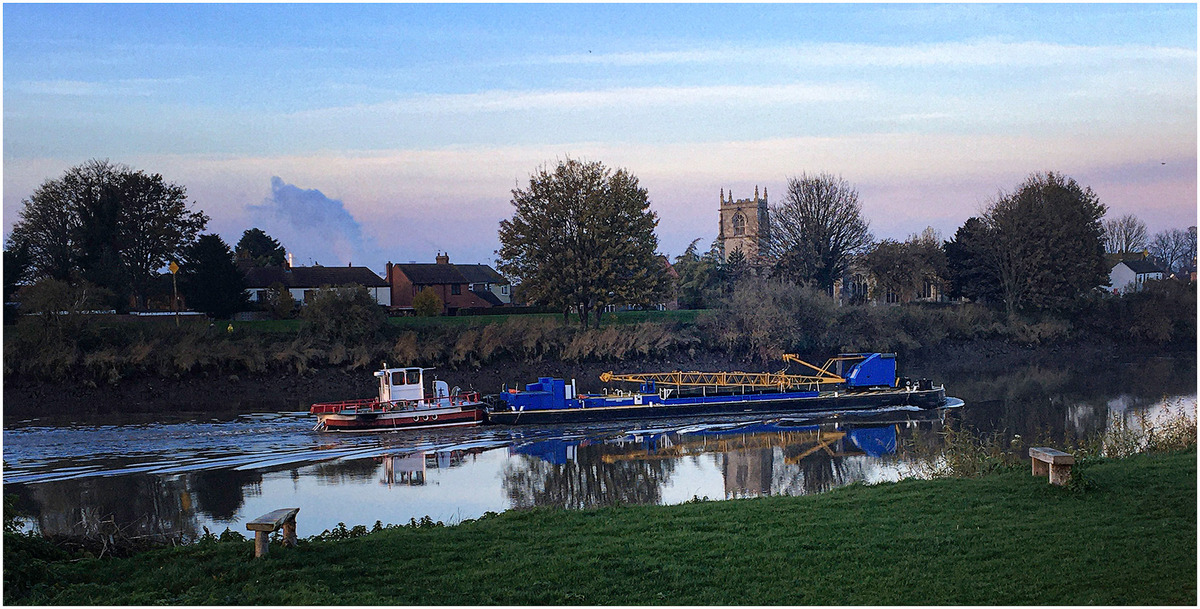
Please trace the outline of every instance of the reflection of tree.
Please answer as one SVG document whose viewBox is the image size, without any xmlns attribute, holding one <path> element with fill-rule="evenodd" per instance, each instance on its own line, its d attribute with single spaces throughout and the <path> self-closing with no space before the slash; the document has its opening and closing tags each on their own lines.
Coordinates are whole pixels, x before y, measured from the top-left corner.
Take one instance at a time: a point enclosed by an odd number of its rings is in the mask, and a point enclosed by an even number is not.
<svg viewBox="0 0 1200 609">
<path fill-rule="evenodd" d="M 125 537 L 149 537 L 160 538 L 196 537 L 197 526 L 185 478 L 127 475 L 46 482 L 28 486 L 28 497 L 39 506 L 37 524 L 42 533 L 50 535 L 92 536 L 102 529 L 105 522 L 112 521 Z"/>
<path fill-rule="evenodd" d="M 676 465 L 671 459 L 621 460 L 605 463 L 604 454 L 621 454 L 625 452 L 619 446 L 601 445 L 579 446 L 575 459 L 559 464 L 551 463 L 537 457 L 522 455 L 509 461 L 504 470 L 503 486 L 514 508 L 525 508 L 537 506 L 553 506 L 569 508 L 583 508 L 621 503 L 636 504 L 656 504 L 661 502 L 661 488 L 669 479 Z"/>
<path fill-rule="evenodd" d="M 224 469 L 197 472 L 189 476 L 189 488 L 194 499 L 195 510 L 205 514 L 215 521 L 231 521 L 244 503 L 246 486 L 256 490 L 261 488 L 262 474 L 257 471 L 244 471 Z"/>
</svg>

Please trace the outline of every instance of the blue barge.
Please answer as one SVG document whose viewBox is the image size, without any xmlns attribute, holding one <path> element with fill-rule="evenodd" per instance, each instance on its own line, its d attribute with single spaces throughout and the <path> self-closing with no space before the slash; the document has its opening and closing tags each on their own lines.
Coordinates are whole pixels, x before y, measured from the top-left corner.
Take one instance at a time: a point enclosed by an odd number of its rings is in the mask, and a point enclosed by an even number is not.
<svg viewBox="0 0 1200 609">
<path fill-rule="evenodd" d="M 640 383 L 639 390 L 630 392 L 618 391 L 601 395 L 576 394 L 575 384 L 559 378 L 542 377 L 522 390 L 508 390 L 493 400 L 487 414 L 488 422 L 496 424 L 553 424 L 618 420 L 817 411 L 838 411 L 910 406 L 926 409 L 942 407 L 947 403 L 944 386 L 935 386 L 927 378 L 914 382 L 896 377 L 895 355 L 880 353 L 850 353 L 831 358 L 823 367 L 813 366 L 792 355 L 785 355 L 785 360 L 798 362 L 815 370 L 815 374 L 800 375 L 780 373 L 717 373 L 681 372 L 620 375 L 605 373 L 601 380 Z"/>
</svg>

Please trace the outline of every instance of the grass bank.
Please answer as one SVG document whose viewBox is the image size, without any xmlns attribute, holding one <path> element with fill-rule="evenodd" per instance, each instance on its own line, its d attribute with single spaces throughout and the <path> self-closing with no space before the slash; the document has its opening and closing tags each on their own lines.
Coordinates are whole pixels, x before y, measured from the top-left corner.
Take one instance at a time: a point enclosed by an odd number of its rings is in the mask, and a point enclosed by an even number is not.
<svg viewBox="0 0 1200 609">
<path fill-rule="evenodd" d="M 694 503 L 671 507 L 627 506 L 578 511 L 542 510 L 510 512 L 450 527 L 427 526 L 391 528 L 352 539 L 303 541 L 294 549 L 273 548 L 267 560 L 254 560 L 251 541 L 215 541 L 117 559 L 22 561 L 22 581 L 10 581 L 10 541 L 6 540 L 4 603 L 33 604 L 670 604 L 1196 604 L 1196 451 L 1183 452 L 1138 455 L 1118 460 L 1089 460 L 1072 488 L 1052 487 L 1020 466 L 974 479 L 911 480 L 875 486 L 854 485 L 821 495 Z"/>
</svg>

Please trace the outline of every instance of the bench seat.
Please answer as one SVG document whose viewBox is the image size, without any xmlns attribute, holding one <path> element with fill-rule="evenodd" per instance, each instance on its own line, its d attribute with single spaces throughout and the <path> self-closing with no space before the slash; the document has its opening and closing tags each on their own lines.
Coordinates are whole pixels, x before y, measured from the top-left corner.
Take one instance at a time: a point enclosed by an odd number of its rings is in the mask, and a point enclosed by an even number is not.
<svg viewBox="0 0 1200 609">
<path fill-rule="evenodd" d="M 1072 468 L 1075 463 L 1075 458 L 1072 454 L 1047 447 L 1031 447 L 1028 452 L 1031 458 L 1032 476 L 1048 476 L 1050 484 L 1065 485 L 1069 480 Z"/>
<path fill-rule="evenodd" d="M 284 508 L 270 512 L 251 521 L 246 524 L 246 529 L 255 532 L 255 558 L 264 557 L 268 552 L 269 534 L 282 528 L 283 538 L 282 542 L 284 546 L 296 546 L 296 517 L 300 508 Z"/>
</svg>

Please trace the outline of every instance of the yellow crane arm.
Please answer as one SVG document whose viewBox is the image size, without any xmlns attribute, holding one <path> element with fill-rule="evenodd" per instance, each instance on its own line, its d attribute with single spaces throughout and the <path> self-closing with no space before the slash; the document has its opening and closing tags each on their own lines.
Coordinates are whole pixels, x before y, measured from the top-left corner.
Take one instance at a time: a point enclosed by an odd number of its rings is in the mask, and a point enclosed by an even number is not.
<svg viewBox="0 0 1200 609">
<path fill-rule="evenodd" d="M 859 356 L 849 356 L 830 358 L 822 368 L 801 360 L 796 354 L 783 354 L 782 359 L 787 362 L 799 363 L 814 370 L 817 374 L 789 374 L 783 371 L 773 373 L 676 371 L 670 372 L 618 374 L 610 371 L 600 374 L 601 382 L 619 382 L 642 383 L 653 382 L 658 385 L 682 387 L 716 386 L 731 387 L 784 388 L 812 385 L 844 383 L 846 379 L 830 371 L 835 362 L 863 359 Z"/>
</svg>

